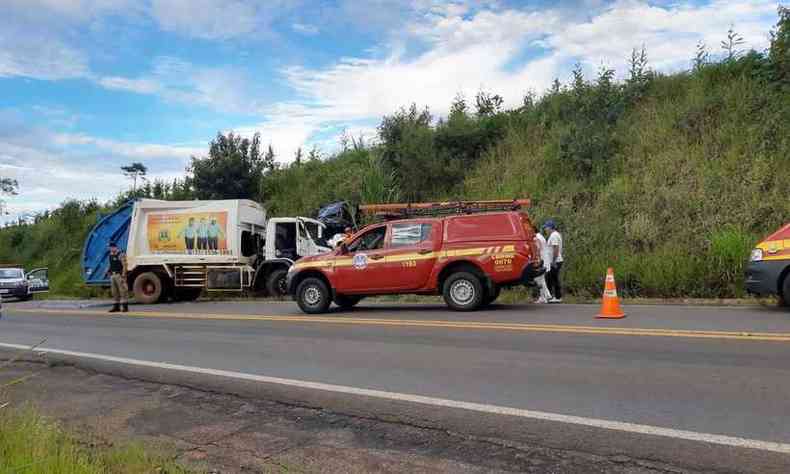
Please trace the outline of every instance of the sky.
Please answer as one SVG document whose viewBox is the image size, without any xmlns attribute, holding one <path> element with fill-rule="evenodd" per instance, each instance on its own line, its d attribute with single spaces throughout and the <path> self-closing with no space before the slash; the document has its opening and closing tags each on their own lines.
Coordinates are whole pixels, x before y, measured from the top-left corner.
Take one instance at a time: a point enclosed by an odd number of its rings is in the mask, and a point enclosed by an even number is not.
<svg viewBox="0 0 790 474">
<path fill-rule="evenodd" d="M 183 177 L 191 156 L 205 156 L 210 141 L 219 132 L 260 133 L 264 145 L 271 144 L 281 164 L 291 162 L 297 149 L 318 148 L 326 157 L 337 149 L 341 133 L 374 140 L 380 118 L 412 103 L 428 107 L 436 117 L 446 113 L 457 94 L 471 99 L 481 90 L 502 94 L 508 107 L 520 104 L 526 92 L 543 93 L 555 78 L 566 81 L 576 63 L 591 75 L 604 65 L 624 74 L 632 48 L 646 48 L 651 69 L 667 72 L 687 69 L 700 41 L 715 56 L 731 26 L 746 40 L 743 48 L 766 49 L 776 17 L 777 0 L 557 0 L 553 1 L 309 0 L 0 0 L 0 176 L 19 181 L 19 195 L 8 198 L 1 222 L 55 207 L 69 198 L 108 200 L 130 186 L 119 167 L 138 161 L 149 167 L 149 179 Z"/>
</svg>

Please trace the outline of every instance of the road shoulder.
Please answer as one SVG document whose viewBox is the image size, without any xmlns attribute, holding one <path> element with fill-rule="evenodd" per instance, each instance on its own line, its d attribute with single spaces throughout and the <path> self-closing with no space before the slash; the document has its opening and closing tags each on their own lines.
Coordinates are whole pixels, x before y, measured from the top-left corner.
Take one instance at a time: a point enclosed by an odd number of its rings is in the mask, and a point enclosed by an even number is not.
<svg viewBox="0 0 790 474">
<path fill-rule="evenodd" d="M 42 363 L 16 362 L 2 372 L 2 379 L 11 379 L 36 371 L 37 376 L 16 387 L 9 394 L 13 404 L 32 403 L 46 414 L 60 419 L 84 441 L 100 445 L 132 440 L 172 448 L 184 464 L 197 468 L 222 472 L 294 470 L 312 472 L 452 472 L 456 473 L 505 472 L 626 473 L 689 472 L 680 468 L 619 455 L 601 456 L 579 450 L 553 449 L 534 443 L 513 442 L 495 437 L 481 437 L 442 428 L 429 422 L 407 417 L 343 413 L 303 403 L 286 403 L 199 390 L 183 386 L 142 381 L 132 378 L 103 374 L 66 365 L 47 365 Z"/>
</svg>

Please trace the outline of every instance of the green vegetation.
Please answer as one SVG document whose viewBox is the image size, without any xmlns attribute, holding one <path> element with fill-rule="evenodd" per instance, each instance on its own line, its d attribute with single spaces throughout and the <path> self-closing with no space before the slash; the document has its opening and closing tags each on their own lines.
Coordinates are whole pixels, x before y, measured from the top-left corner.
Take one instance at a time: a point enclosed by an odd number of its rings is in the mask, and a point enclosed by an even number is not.
<svg viewBox="0 0 790 474">
<path fill-rule="evenodd" d="M 568 85 L 558 82 L 542 96 L 527 93 L 520 108 L 504 110 L 502 97 L 481 92 L 470 107 L 462 96 L 455 100 L 447 117 L 435 121 L 429 111 L 414 105 L 382 118 L 378 143 L 369 146 L 355 139 L 334 156 L 319 160 L 316 152 L 287 166 L 277 166 L 272 152 L 261 157 L 256 140 L 244 143 L 237 137 L 217 135 L 208 157 L 193 160 L 192 174 L 172 184 L 154 183 L 140 189 L 137 194 L 162 198 L 209 197 L 260 197 L 275 215 L 311 214 L 319 205 L 340 198 L 365 203 L 446 199 L 485 199 L 527 197 L 533 200 L 532 215 L 538 222 L 550 217 L 559 222 L 567 244 L 566 280 L 571 293 L 583 296 L 599 294 L 606 267 L 614 266 L 625 295 L 648 297 L 742 297 L 743 266 L 753 243 L 785 222 L 790 214 L 790 133 L 790 10 L 782 8 L 767 52 L 740 51 L 738 33 L 729 30 L 717 63 L 701 44 L 688 71 L 665 75 L 650 71 L 647 51 L 633 51 L 627 79 L 617 82 L 614 71 L 602 69 L 595 78 L 586 78 L 578 67 Z M 0 232 L 0 259 L 20 260 L 29 265 L 48 263 L 53 269 L 53 285 L 59 292 L 79 294 L 77 258 L 87 227 L 95 219 L 96 204 L 69 203 L 35 224 L 10 227 Z M 227 176 L 240 177 L 241 187 L 226 186 Z M 63 212 L 77 217 L 72 221 L 64 218 Z"/>
<path fill-rule="evenodd" d="M 140 446 L 136 445 L 104 449 L 94 448 L 89 450 L 68 434 L 55 422 L 39 415 L 36 411 L 30 408 L 16 410 L 6 407 L 0 411 L 0 472 L 32 474 L 117 474 L 182 473 L 188 472 L 177 464 L 160 456 L 152 455 Z"/>
</svg>

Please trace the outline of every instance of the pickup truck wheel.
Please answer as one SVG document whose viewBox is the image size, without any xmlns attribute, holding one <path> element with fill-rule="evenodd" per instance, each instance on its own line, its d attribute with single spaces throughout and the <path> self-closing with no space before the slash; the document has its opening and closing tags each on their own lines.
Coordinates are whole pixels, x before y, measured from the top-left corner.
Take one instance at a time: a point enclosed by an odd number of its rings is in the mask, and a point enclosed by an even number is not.
<svg viewBox="0 0 790 474">
<path fill-rule="evenodd" d="M 315 278 L 307 278 L 298 285 L 296 292 L 296 297 L 297 303 L 302 311 L 309 314 L 316 314 L 325 313 L 328 309 L 332 300 L 330 292 L 326 284 L 321 279 Z"/>
<path fill-rule="evenodd" d="M 790 309 L 790 273 L 784 277 L 784 280 L 782 286 L 782 292 L 779 296 L 779 305 Z"/>
<path fill-rule="evenodd" d="M 493 303 L 499 296 L 501 292 L 501 287 L 495 284 L 492 284 L 492 288 L 487 292 L 482 305 L 489 305 Z"/>
<path fill-rule="evenodd" d="M 286 283 L 287 273 L 287 269 L 276 269 L 267 277 L 266 288 L 270 296 L 279 297 L 287 295 L 287 287 Z"/>
<path fill-rule="evenodd" d="M 451 274 L 444 283 L 443 296 L 446 304 L 452 309 L 458 311 L 473 311 L 479 308 L 483 303 L 485 296 L 485 290 L 481 282 L 479 277 L 469 272 L 459 272 Z"/>
<path fill-rule="evenodd" d="M 352 308 L 362 300 L 362 296 L 350 296 L 337 294 L 334 299 L 335 304 L 341 308 L 346 309 Z"/>
<path fill-rule="evenodd" d="M 163 284 L 161 278 L 156 273 L 150 272 L 145 272 L 137 276 L 134 281 L 133 288 L 134 297 L 139 303 L 149 304 L 158 302 L 163 294 Z"/>
</svg>

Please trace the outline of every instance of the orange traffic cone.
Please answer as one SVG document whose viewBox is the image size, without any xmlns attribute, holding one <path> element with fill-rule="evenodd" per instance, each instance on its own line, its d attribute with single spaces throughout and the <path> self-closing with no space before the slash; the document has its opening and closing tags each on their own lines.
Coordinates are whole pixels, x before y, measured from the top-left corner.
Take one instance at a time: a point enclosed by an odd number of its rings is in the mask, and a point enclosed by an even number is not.
<svg viewBox="0 0 790 474">
<path fill-rule="evenodd" d="M 614 273 L 613 268 L 608 268 L 606 277 L 601 310 L 599 314 L 595 317 L 601 319 L 619 319 L 625 317 L 625 313 L 621 310 L 615 282 Z"/>
</svg>

